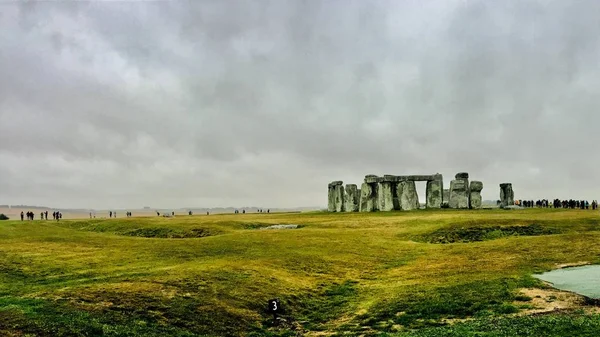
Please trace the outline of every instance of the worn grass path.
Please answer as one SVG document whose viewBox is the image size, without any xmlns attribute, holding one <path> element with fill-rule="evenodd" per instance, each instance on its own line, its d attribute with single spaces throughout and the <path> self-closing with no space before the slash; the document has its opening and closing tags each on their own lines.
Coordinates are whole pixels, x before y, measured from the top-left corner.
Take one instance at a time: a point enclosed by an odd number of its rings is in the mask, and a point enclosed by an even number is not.
<svg viewBox="0 0 600 337">
<path fill-rule="evenodd" d="M 297 214 L 252 214 L 60 221 L 0 221 L 0 336 L 161 336 L 312 335 L 517 336 L 553 336 L 554 331 L 568 331 L 573 336 L 600 336 L 600 317 L 583 310 L 560 312 L 539 316 L 517 316 L 531 305 L 527 298 L 518 298 L 518 288 L 543 286 L 530 275 L 554 268 L 557 264 L 600 260 L 600 214 L 594 211 L 529 209 L 465 211 L 451 210 L 348 214 L 307 213 Z M 274 324 L 265 310 L 267 300 L 275 297 L 282 301 L 285 321 Z M 299 224 L 302 228 L 290 230 L 261 230 L 269 224 Z"/>
</svg>

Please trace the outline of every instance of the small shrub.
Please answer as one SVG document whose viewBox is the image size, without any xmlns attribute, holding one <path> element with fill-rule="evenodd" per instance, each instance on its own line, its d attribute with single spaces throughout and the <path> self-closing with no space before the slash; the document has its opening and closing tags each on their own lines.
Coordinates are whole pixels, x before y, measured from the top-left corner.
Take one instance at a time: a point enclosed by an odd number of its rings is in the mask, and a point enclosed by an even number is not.
<svg viewBox="0 0 600 337">
<path fill-rule="evenodd" d="M 524 295 L 517 295 L 516 297 L 515 295 L 515 300 L 518 301 L 523 302 L 527 302 L 532 300 L 532 298 L 528 296 Z"/>
<path fill-rule="evenodd" d="M 2 213 L 0 215 L 0 220 L 9 220 L 9 217 Z"/>
</svg>

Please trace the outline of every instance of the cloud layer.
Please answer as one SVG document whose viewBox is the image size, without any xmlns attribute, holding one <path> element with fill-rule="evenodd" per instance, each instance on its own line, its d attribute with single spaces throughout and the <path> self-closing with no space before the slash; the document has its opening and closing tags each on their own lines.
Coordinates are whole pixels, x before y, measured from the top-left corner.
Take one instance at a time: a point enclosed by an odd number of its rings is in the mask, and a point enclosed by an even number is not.
<svg viewBox="0 0 600 337">
<path fill-rule="evenodd" d="M 512 181 L 517 198 L 599 198 L 600 177 L 594 173 L 600 162 L 595 156 L 598 142 L 600 71 L 600 3 L 593 1 L 375 1 L 296 1 L 92 2 L 36 2 L 0 3 L 0 203 L 102 208 L 255 205 L 267 207 L 321 206 L 326 204 L 326 184 L 334 179 L 359 184 L 365 174 L 444 174 L 446 186 L 457 171 L 465 171 L 484 183 L 483 199 L 498 199 L 499 183 Z"/>
</svg>

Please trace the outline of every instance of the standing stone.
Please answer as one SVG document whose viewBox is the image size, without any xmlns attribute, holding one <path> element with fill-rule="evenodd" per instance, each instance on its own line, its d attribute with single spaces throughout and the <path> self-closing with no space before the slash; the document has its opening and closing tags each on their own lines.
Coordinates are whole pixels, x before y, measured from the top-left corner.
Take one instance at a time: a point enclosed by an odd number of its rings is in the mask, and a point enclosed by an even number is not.
<svg viewBox="0 0 600 337">
<path fill-rule="evenodd" d="M 469 208 L 469 192 L 468 179 L 460 178 L 451 181 L 450 185 L 449 200 L 449 208 L 464 209 Z"/>
<path fill-rule="evenodd" d="M 400 196 L 400 206 L 402 210 L 410 210 L 419 209 L 420 206 L 418 196 L 416 189 L 415 181 L 402 181 L 397 185 L 397 190 Z"/>
<path fill-rule="evenodd" d="M 481 192 L 483 188 L 483 183 L 480 181 L 471 181 L 470 186 L 470 208 L 473 209 L 480 209 L 482 206 L 482 201 Z"/>
<path fill-rule="evenodd" d="M 393 210 L 399 210 L 401 209 L 399 195 L 397 190 L 398 182 L 400 181 L 400 177 L 398 176 L 388 175 L 384 175 L 384 179 L 383 180 L 387 182 L 390 182 L 391 186 L 390 186 L 392 194 Z"/>
<path fill-rule="evenodd" d="M 334 181 L 328 184 L 328 212 L 335 212 L 336 208 L 335 204 L 335 200 L 336 186 L 344 183 L 341 181 Z"/>
<path fill-rule="evenodd" d="M 360 190 L 358 189 L 356 184 L 347 184 L 345 188 L 345 211 L 348 212 L 356 212 L 359 210 L 360 196 Z"/>
<path fill-rule="evenodd" d="M 343 212 L 345 207 L 344 202 L 344 189 L 342 181 L 334 181 L 328 185 L 328 212 Z"/>
<path fill-rule="evenodd" d="M 394 198 L 393 193 L 392 182 L 388 181 L 383 181 L 378 183 L 378 210 L 383 211 L 391 211 L 394 209 L 393 198 Z"/>
<path fill-rule="evenodd" d="M 443 200 L 443 180 L 433 180 L 431 181 L 427 181 L 426 190 L 426 208 L 441 208 Z"/>
<path fill-rule="evenodd" d="M 512 188 L 512 184 L 510 183 L 504 183 L 500 184 L 500 207 L 503 208 L 507 206 L 514 205 L 514 192 Z"/>
<path fill-rule="evenodd" d="M 372 212 L 378 210 L 378 190 L 377 192 L 378 184 L 376 183 L 369 183 L 365 181 L 362 185 L 360 191 L 361 191 L 360 196 L 360 203 L 359 212 Z"/>
</svg>

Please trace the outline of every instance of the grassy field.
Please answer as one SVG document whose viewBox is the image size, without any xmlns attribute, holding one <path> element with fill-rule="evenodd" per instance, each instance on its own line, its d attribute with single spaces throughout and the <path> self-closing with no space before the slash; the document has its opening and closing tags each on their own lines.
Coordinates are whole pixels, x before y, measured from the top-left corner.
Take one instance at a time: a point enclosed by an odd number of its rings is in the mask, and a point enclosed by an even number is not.
<svg viewBox="0 0 600 337">
<path fill-rule="evenodd" d="M 553 311 L 552 302 L 560 303 L 559 295 L 531 276 L 536 273 L 554 269 L 559 264 L 586 262 L 597 263 L 600 259 L 600 214 L 594 211 L 529 209 L 464 211 L 452 210 L 348 214 L 307 213 L 297 214 L 253 214 L 105 219 L 21 222 L 9 220 L 0 222 L 0 336 L 323 336 L 328 335 L 407 336 L 600 336 L 600 316 L 594 304 L 572 295 L 568 306 Z M 279 298 L 285 311 L 276 323 L 266 311 L 267 299 Z M 299 224 L 299 229 L 267 230 L 261 228 L 273 224 Z M 542 296 L 528 296 L 536 289 Z"/>
</svg>

